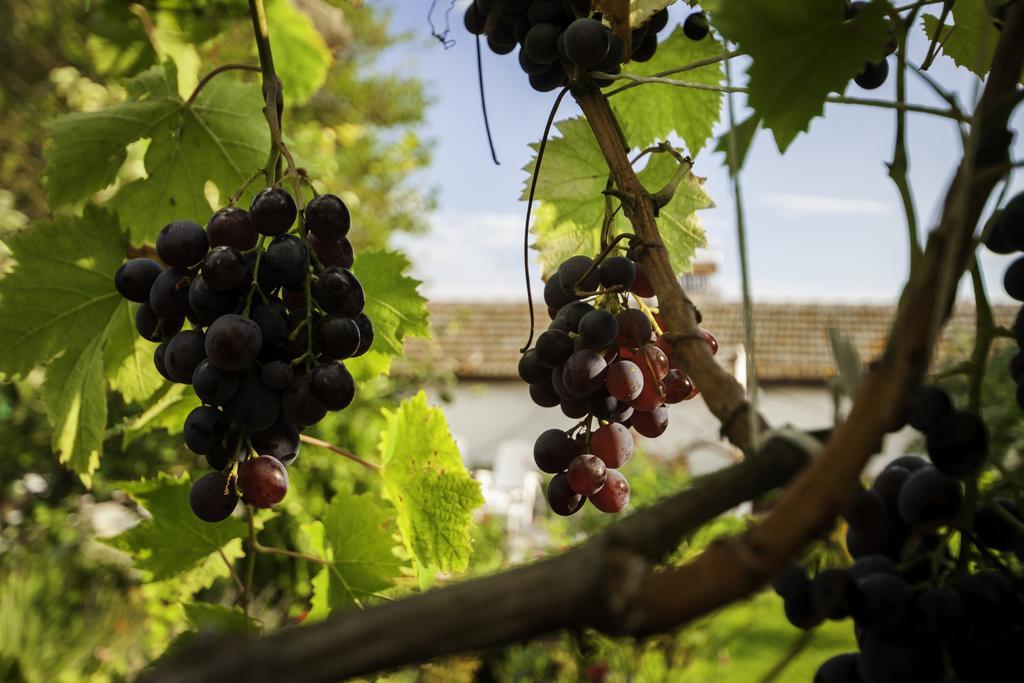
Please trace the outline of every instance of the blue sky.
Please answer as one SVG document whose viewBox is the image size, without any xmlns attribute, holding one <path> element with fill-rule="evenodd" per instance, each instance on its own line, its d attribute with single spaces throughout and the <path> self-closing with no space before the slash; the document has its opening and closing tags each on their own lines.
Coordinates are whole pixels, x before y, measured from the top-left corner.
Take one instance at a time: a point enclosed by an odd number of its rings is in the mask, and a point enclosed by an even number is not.
<svg viewBox="0 0 1024 683">
<path fill-rule="evenodd" d="M 396 238 L 396 245 L 409 252 L 428 298 L 439 300 L 507 300 L 525 297 L 521 261 L 522 227 L 526 205 L 519 198 L 526 175 L 521 169 L 531 156 L 528 144 L 539 139 L 555 93 L 537 94 L 529 86 L 513 54 L 500 57 L 483 48 L 483 64 L 491 126 L 501 166 L 494 166 L 488 153 L 477 90 L 474 40 L 462 27 L 462 0 L 451 14 L 451 35 L 456 45 L 446 50 L 430 36 L 426 17 L 430 0 L 388 0 L 379 3 L 392 9 L 394 27 L 415 36 L 386 56 L 386 67 L 422 77 L 434 102 L 428 111 L 424 134 L 435 142 L 433 163 L 418 181 L 438 189 L 439 204 L 428 235 Z M 742 177 L 754 299 L 893 302 L 907 273 L 907 248 L 903 211 L 884 165 L 891 155 L 895 115 L 891 110 L 847 105 L 827 105 L 826 113 L 781 156 L 770 134 L 761 132 L 753 144 Z M 960 143 L 950 120 L 911 113 L 909 143 L 911 174 L 921 226 L 933 225 L 942 195 L 954 168 Z M 721 258 L 715 285 L 724 298 L 738 298 L 740 287 L 734 204 L 722 156 L 707 149 L 697 157 L 694 173 L 708 177 L 707 187 L 718 208 L 701 212 L 711 250 Z M 970 102 L 977 79 L 942 56 L 931 69 L 931 74 Z M 982 263 L 993 299 L 1007 300 L 1001 286 L 1002 272 L 1011 259 L 984 253 Z M 937 105 L 943 104 L 913 76 L 909 82 L 909 102 Z M 868 93 L 851 84 L 848 95 L 895 100 L 894 76 L 881 88 Z M 920 60 L 928 44 L 917 31 L 911 51 Z M 676 5 L 671 10 L 670 27 L 684 19 L 690 9 Z M 567 97 L 559 113 L 561 119 L 579 112 Z M 446 2 L 439 0 L 433 19 L 443 25 Z M 1014 157 L 1024 159 L 1024 145 L 1018 135 Z M 741 121 L 747 113 L 741 96 L 736 100 Z M 532 268 L 534 283 L 540 282 L 535 262 Z M 1019 176 L 1012 187 L 1024 189 Z"/>
</svg>

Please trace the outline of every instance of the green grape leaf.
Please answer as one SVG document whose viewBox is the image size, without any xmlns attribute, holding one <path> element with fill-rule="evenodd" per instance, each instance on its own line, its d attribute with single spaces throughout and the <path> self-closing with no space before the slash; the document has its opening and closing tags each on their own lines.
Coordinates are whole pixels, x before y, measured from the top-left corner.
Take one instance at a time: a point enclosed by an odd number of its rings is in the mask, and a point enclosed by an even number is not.
<svg viewBox="0 0 1024 683">
<path fill-rule="evenodd" d="M 302 526 L 310 553 L 329 561 L 313 581 L 313 603 L 308 618 L 317 619 L 327 616 L 330 611 L 354 606 L 361 607 L 380 591 L 390 588 L 401 572 L 402 563 L 396 554 L 395 519 L 392 513 L 375 502 L 371 494 L 354 495 L 350 492 L 339 492 L 332 499 L 322 519 Z"/>
<path fill-rule="evenodd" d="M 264 104 L 258 87 L 234 80 L 230 77 L 218 76 L 206 85 L 192 104 L 183 103 L 154 130 L 144 161 L 148 176 L 123 186 L 111 202 L 130 229 L 133 242 L 152 242 L 161 228 L 174 219 L 190 219 L 204 224 L 212 210 L 205 194 L 205 181 L 213 182 L 223 196 L 233 193 L 265 162 L 269 143 L 269 134 L 261 112 Z"/>
<path fill-rule="evenodd" d="M 483 503 L 479 483 L 474 480 L 464 466 L 441 409 L 428 406 L 425 392 L 421 391 L 404 401 L 393 411 L 384 409 L 387 426 L 382 433 L 379 446 L 382 457 L 381 473 L 384 495 L 395 505 L 399 530 L 406 548 L 422 566 L 436 565 L 441 571 L 463 571 L 467 568 L 471 547 L 472 511 Z"/>
<path fill-rule="evenodd" d="M 671 264 L 676 273 L 691 271 L 691 263 L 696 248 L 706 246 L 706 237 L 697 211 L 716 206 L 704 189 L 705 179 L 694 175 L 690 172 L 678 185 L 671 201 L 660 209 L 657 219 L 658 228 L 667 250 Z M 678 164 L 669 154 L 654 154 L 639 176 L 644 185 L 654 191 L 663 186 L 675 174 Z"/>
<path fill-rule="evenodd" d="M 137 305 L 123 300 L 116 309 L 107 329 L 107 343 L 104 353 L 104 361 L 111 388 L 121 393 L 126 402 L 146 401 L 165 384 L 165 380 L 157 371 L 153 362 L 153 356 L 155 345 L 139 336 L 134 325 L 134 318 Z"/>
<path fill-rule="evenodd" d="M 316 29 L 309 16 L 298 10 L 290 0 L 273 0 L 266 7 L 276 70 L 283 84 L 288 102 L 294 105 L 304 104 L 325 82 L 333 57 L 322 36 Z"/>
<path fill-rule="evenodd" d="M 613 109 L 623 123 L 627 139 L 632 147 L 643 148 L 666 138 L 674 131 L 682 138 L 691 155 L 697 155 L 711 136 L 713 126 L 719 119 L 723 93 L 666 85 L 648 84 L 624 90 L 610 98 Z M 660 41 L 655 56 L 647 63 L 631 63 L 626 67 L 629 72 L 647 76 L 722 54 L 726 49 L 712 34 L 699 42 L 687 38 L 679 26 L 665 41 Z M 672 78 L 691 83 L 716 86 L 723 80 L 723 68 L 720 62 L 672 75 Z M 629 81 L 616 81 L 616 87 Z"/>
<path fill-rule="evenodd" d="M 675 3 L 678 0 L 630 0 L 629 4 L 630 18 L 630 25 L 636 27 L 646 22 L 655 13 Z"/>
<path fill-rule="evenodd" d="M 759 115 L 753 114 L 745 120 L 737 124 L 733 129 L 727 130 L 719 136 L 715 151 L 723 154 L 726 158 L 726 163 L 731 175 L 735 175 L 744 165 L 747 154 L 755 136 L 760 127 L 761 121 Z M 729 158 L 730 133 L 735 132 L 736 155 L 737 159 L 735 161 Z"/>
<path fill-rule="evenodd" d="M 779 150 L 784 151 L 801 131 L 806 131 L 812 119 L 822 114 L 826 98 L 833 92 L 843 92 L 852 77 L 861 71 L 866 63 L 881 61 L 890 38 L 889 27 L 885 15 L 890 5 L 884 0 L 874 0 L 851 20 L 844 20 L 846 0 L 723 0 L 719 11 L 715 16 L 715 25 L 725 37 L 750 55 L 752 63 L 749 69 L 749 104 L 774 134 Z"/>
<path fill-rule="evenodd" d="M 122 448 L 127 448 L 145 434 L 156 429 L 164 429 L 170 434 L 177 434 L 181 432 L 184 421 L 190 411 L 202 404 L 188 385 L 176 384 L 164 384 L 164 390 L 150 397 L 144 404 L 143 412 L 126 421 L 123 428 Z"/>
<path fill-rule="evenodd" d="M 107 419 L 107 409 L 103 357 L 103 336 L 98 336 L 84 346 L 69 348 L 47 367 L 42 396 L 48 419 L 53 428 L 51 443 L 61 462 L 77 473 L 87 487 L 91 485 L 91 475 L 98 467 Z"/>
<path fill-rule="evenodd" d="M 535 204 L 534 213 L 535 218 L 530 230 L 535 238 L 531 246 L 537 251 L 543 277 L 547 277 L 556 271 L 559 264 L 575 254 L 597 254 L 600 250 L 600 231 L 597 227 L 589 226 L 583 227 L 571 220 L 562 220 L 555 206 L 546 202 Z M 617 219 L 612 225 L 617 225 L 621 222 Z"/>
<path fill-rule="evenodd" d="M 50 222 L 42 222 L 7 239 L 16 266 L 0 282 L 0 370 L 7 377 L 22 375 L 66 349 L 82 349 L 103 335 L 121 300 L 113 284 L 113 275 L 122 262 L 128 242 L 115 217 L 110 212 L 88 206 L 82 217 L 59 216 Z"/>
<path fill-rule="evenodd" d="M 345 362 L 357 381 L 365 381 L 389 371 L 392 358 L 404 353 L 404 338 L 409 337 L 429 337 L 428 313 L 425 300 L 418 292 L 419 281 L 404 274 L 411 265 L 407 257 L 399 252 L 380 250 L 372 250 L 359 255 L 352 269 L 364 288 L 366 299 L 364 311 L 374 325 L 374 340 L 371 349 L 363 356 Z"/>
<path fill-rule="evenodd" d="M 107 542 L 130 555 L 134 560 L 137 568 L 148 575 L 151 581 L 159 581 L 172 578 L 202 566 L 203 562 L 211 555 L 247 533 L 247 524 L 233 516 L 214 525 L 200 520 L 192 513 L 188 500 L 191 482 L 187 474 L 177 478 L 162 474 L 155 479 L 130 482 L 119 482 L 115 485 L 123 490 L 150 513 L 151 517 Z"/>
<path fill-rule="evenodd" d="M 192 628 L 197 631 L 238 632 L 244 632 L 246 628 L 245 616 L 242 610 L 204 602 L 194 602 L 183 605 L 184 613 Z"/>
<path fill-rule="evenodd" d="M 46 166 L 43 175 L 50 207 L 55 208 L 82 200 L 113 182 L 126 157 L 126 147 L 134 141 L 155 135 L 182 106 L 175 89 L 167 90 L 168 83 L 177 81 L 173 66 L 166 68 L 157 66 L 148 70 L 126 85 L 134 99 L 101 111 L 68 114 L 56 118 L 49 124 L 50 142 L 45 148 Z"/>
<path fill-rule="evenodd" d="M 953 25 L 946 24 L 939 28 L 937 16 L 929 15 L 923 16 L 923 27 L 929 40 L 940 30 L 938 43 L 941 47 L 942 53 L 951 58 L 958 66 L 968 69 L 983 79 L 989 71 L 1000 33 L 993 23 L 993 18 L 984 0 L 958 0 L 952 7 Z"/>
</svg>

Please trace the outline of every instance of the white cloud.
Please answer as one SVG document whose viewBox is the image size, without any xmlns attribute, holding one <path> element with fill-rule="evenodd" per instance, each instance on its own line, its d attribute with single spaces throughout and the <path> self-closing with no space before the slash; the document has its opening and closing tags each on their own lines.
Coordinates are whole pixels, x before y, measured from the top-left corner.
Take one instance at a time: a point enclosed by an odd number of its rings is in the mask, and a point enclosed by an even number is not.
<svg viewBox="0 0 1024 683">
<path fill-rule="evenodd" d="M 803 214 L 807 213 L 871 215 L 875 216 L 888 214 L 892 209 L 891 205 L 881 201 L 866 199 L 847 198 L 795 193 L 783 193 L 773 192 L 760 194 L 760 200 L 764 203 L 779 209 L 788 214 Z"/>
</svg>

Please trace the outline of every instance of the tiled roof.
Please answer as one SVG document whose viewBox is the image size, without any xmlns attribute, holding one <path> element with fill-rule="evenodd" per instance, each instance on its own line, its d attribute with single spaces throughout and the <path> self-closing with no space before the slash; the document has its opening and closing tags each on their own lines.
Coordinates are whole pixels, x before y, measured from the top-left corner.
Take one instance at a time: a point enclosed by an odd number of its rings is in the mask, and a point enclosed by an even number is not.
<svg viewBox="0 0 1024 683">
<path fill-rule="evenodd" d="M 834 327 L 851 339 L 866 362 L 881 352 L 895 310 L 893 306 L 814 303 L 766 303 L 755 305 L 755 348 L 759 378 L 764 381 L 819 381 L 836 375 L 827 330 Z M 528 312 L 522 303 L 430 303 L 433 340 L 410 340 L 407 345 L 408 361 L 416 364 L 428 362 L 463 379 L 515 379 L 520 349 L 526 340 L 529 325 Z M 742 308 L 738 302 L 707 301 L 699 303 L 704 327 L 717 336 L 724 354 L 743 342 Z M 963 357 L 973 338 L 974 310 L 972 304 L 959 304 L 943 333 L 936 364 Z M 995 306 L 997 322 L 1010 325 L 1016 314 L 1015 306 Z M 537 334 L 545 330 L 549 321 L 546 308 L 536 307 Z"/>
</svg>

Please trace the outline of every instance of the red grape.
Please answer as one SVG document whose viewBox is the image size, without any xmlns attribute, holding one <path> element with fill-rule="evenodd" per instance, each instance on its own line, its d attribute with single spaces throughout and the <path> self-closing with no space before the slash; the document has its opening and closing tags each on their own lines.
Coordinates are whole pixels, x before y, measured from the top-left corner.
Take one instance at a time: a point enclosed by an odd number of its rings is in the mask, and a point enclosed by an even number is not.
<svg viewBox="0 0 1024 683">
<path fill-rule="evenodd" d="M 567 474 L 570 487 L 576 492 L 582 495 L 592 495 L 601 489 L 607 479 L 607 468 L 603 461 L 591 454 L 581 454 L 570 463 Z"/>
<path fill-rule="evenodd" d="M 711 349 L 712 355 L 716 355 L 718 351 L 719 347 L 718 341 L 713 334 L 704 329 L 700 329 L 699 333 L 705 340 Z"/>
<path fill-rule="evenodd" d="M 280 502 L 286 496 L 288 485 L 288 477 L 286 468 L 278 459 L 268 455 L 260 455 L 243 462 L 238 468 L 238 486 L 242 494 L 242 500 L 246 503 L 259 508 L 268 508 Z"/>
<path fill-rule="evenodd" d="M 648 298 L 655 296 L 655 291 L 643 267 L 638 264 L 636 276 L 632 288 L 632 292 L 639 297 Z"/>
<path fill-rule="evenodd" d="M 547 497 L 551 510 L 561 516 L 569 516 L 578 511 L 586 503 L 586 498 L 571 489 L 566 472 L 560 472 L 553 477 L 547 488 Z"/>
<path fill-rule="evenodd" d="M 589 496 L 589 500 L 602 512 L 611 513 L 621 512 L 628 504 L 630 497 L 630 490 L 628 482 L 622 474 L 615 470 L 608 470 L 605 485 L 595 494 Z"/>
<path fill-rule="evenodd" d="M 666 401 L 660 382 L 646 382 L 639 396 L 629 404 L 637 411 L 651 411 Z"/>
<path fill-rule="evenodd" d="M 684 371 L 677 369 L 670 369 L 661 383 L 661 386 L 665 396 L 665 403 L 670 404 L 675 404 L 689 399 L 695 388 L 691 378 Z"/>
<path fill-rule="evenodd" d="M 598 428 L 591 436 L 591 451 L 601 459 L 608 468 L 619 468 L 629 461 L 633 454 L 634 445 L 632 436 L 627 428 L 617 423 L 609 423 Z"/>
<path fill-rule="evenodd" d="M 612 363 L 608 368 L 605 378 L 606 387 L 610 395 L 621 401 L 630 401 L 636 399 L 644 388 L 644 376 L 639 366 L 632 361 L 624 360 Z"/>
<path fill-rule="evenodd" d="M 636 351 L 626 348 L 620 349 L 620 358 L 634 361 L 641 369 L 647 379 L 653 378 L 659 380 L 665 377 L 669 369 L 669 362 L 666 354 L 654 344 L 648 343 Z"/>
<path fill-rule="evenodd" d="M 664 406 L 660 406 L 649 412 L 635 411 L 631 417 L 631 423 L 634 429 L 643 436 L 650 438 L 656 438 L 662 434 L 666 430 L 668 423 L 668 409 Z"/>
</svg>

